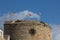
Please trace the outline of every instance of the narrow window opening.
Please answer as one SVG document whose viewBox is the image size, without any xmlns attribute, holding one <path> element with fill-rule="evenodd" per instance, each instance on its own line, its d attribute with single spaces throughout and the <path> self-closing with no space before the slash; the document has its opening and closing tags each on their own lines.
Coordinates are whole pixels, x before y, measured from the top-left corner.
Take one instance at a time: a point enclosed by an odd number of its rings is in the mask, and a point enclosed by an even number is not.
<svg viewBox="0 0 60 40">
<path fill-rule="evenodd" d="M 29 32 L 32 36 L 34 36 L 36 32 L 36 30 L 34 29 L 30 29 Z"/>
<path fill-rule="evenodd" d="M 11 37 L 10 40 L 12 40 Z"/>
</svg>

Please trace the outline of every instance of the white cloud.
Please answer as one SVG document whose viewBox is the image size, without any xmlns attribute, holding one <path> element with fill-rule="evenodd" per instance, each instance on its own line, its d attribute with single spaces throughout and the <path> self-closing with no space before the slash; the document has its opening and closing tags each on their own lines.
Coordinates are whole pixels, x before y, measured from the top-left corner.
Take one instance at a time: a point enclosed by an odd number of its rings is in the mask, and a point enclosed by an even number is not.
<svg viewBox="0 0 60 40">
<path fill-rule="evenodd" d="M 6 15 L 4 15 L 4 17 L 5 19 L 4 20 L 24 20 L 24 19 L 27 19 L 28 20 L 28 19 L 33 19 L 34 20 L 35 17 L 35 20 L 40 20 L 40 15 L 37 14 L 37 13 L 34 13 L 27 10 L 21 12 L 18 12 L 13 14 L 6 14 Z M 31 14 L 29 15 L 29 14 Z M 31 16 L 30 16 L 31 15 Z"/>
<path fill-rule="evenodd" d="M 27 10 L 17 13 L 15 13 L 14 20 L 17 19 L 21 20 L 24 19 L 28 19 L 26 20 L 31 19 L 37 18 L 34 20 L 40 20 L 40 15 L 38 15 L 35 13 L 31 12 Z M 31 14 L 31 16 L 28 15 Z"/>
<path fill-rule="evenodd" d="M 55 24 L 50 26 L 52 26 L 52 27 L 53 39 L 54 40 L 60 40 L 60 25 Z"/>
</svg>

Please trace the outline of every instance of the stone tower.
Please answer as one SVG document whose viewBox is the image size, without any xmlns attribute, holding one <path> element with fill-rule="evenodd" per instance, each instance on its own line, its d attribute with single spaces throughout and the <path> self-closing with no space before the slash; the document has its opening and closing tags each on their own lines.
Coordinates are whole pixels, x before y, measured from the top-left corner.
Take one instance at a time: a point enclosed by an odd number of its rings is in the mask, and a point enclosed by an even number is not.
<svg viewBox="0 0 60 40">
<path fill-rule="evenodd" d="M 30 20 L 18 20 L 16 21 L 6 21 L 4 25 L 4 34 L 6 35 L 10 35 L 10 40 L 52 40 L 52 31 L 50 30 L 52 30 L 50 26 L 45 23 L 41 21 L 42 22 Z"/>
</svg>

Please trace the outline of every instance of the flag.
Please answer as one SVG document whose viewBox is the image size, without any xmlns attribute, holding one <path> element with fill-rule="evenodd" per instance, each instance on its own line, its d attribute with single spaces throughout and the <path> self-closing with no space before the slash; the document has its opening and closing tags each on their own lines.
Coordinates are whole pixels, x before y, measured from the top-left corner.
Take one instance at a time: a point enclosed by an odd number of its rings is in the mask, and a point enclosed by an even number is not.
<svg viewBox="0 0 60 40">
<path fill-rule="evenodd" d="M 30 16 L 32 16 L 32 14 L 27 14 Z"/>
</svg>

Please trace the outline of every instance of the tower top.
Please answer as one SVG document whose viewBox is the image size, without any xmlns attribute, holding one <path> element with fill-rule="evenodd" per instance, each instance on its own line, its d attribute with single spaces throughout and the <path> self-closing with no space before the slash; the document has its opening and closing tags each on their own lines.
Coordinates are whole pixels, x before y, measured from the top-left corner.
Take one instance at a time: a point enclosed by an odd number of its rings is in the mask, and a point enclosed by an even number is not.
<svg viewBox="0 0 60 40">
<path fill-rule="evenodd" d="M 14 21 L 5 21 L 4 25 L 15 24 L 24 24 L 27 25 L 25 24 L 29 25 L 27 24 L 31 25 L 29 24 L 34 25 L 43 25 L 43 26 L 51 28 L 48 24 L 42 21 L 32 20 L 18 20 Z"/>
</svg>

